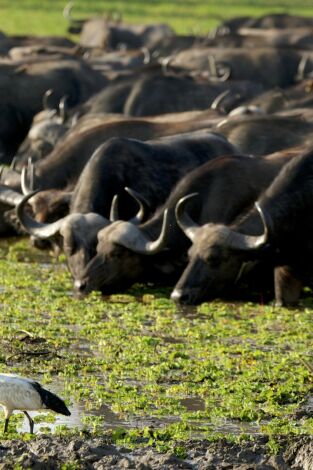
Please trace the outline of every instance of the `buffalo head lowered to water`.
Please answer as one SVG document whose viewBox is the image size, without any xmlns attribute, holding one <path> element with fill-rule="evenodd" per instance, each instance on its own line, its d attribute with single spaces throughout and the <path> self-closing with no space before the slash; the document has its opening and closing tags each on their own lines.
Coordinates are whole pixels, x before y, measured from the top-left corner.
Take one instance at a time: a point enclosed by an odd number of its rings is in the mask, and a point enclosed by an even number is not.
<svg viewBox="0 0 313 470">
<path fill-rule="evenodd" d="M 192 304 L 198 303 L 206 299 L 220 296 L 240 277 L 244 264 L 248 260 L 246 252 L 255 251 L 264 246 L 268 238 L 268 226 L 260 206 L 256 203 L 256 208 L 260 215 L 264 226 L 263 234 L 253 236 L 239 233 L 226 225 L 209 223 L 199 226 L 184 212 L 184 206 L 190 197 L 195 195 L 189 195 L 180 200 L 176 207 L 176 216 L 178 224 L 192 243 L 188 253 L 189 257 L 189 263 L 177 284 L 171 296 L 173 300 L 181 303 Z"/>
</svg>

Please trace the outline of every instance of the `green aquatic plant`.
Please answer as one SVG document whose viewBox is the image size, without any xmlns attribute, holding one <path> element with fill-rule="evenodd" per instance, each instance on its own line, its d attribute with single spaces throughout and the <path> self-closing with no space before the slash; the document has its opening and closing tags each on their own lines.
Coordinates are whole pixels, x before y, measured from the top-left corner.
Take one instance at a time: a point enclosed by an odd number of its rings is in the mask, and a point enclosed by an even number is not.
<svg viewBox="0 0 313 470">
<path fill-rule="evenodd" d="M 260 432 L 269 437 L 270 446 L 274 452 L 278 435 L 313 434 L 312 419 L 305 417 L 296 420 L 296 412 L 313 390 L 312 325 L 312 311 L 307 301 L 298 309 L 277 308 L 251 303 L 225 303 L 216 301 L 188 309 L 181 309 L 169 300 L 169 289 L 158 289 L 151 285 L 136 285 L 126 293 L 103 298 L 96 292 L 82 299 L 75 298 L 67 269 L 61 262 L 50 262 L 47 254 L 39 254 L 22 241 L 11 245 L 0 246 L 0 268 L 4 274 L 0 287 L 1 320 L 0 325 L 0 370 L 34 377 L 64 397 L 69 407 L 80 407 L 80 428 L 59 422 L 49 415 L 38 415 L 36 421 L 58 433 L 67 435 L 84 432 L 107 435 L 115 442 L 130 445 L 152 445 L 161 450 L 170 450 L 179 455 L 184 455 L 184 442 L 191 438 L 204 438 L 212 440 L 249 438 Z M 22 422 L 16 417 L 8 437 L 16 437 Z"/>
</svg>

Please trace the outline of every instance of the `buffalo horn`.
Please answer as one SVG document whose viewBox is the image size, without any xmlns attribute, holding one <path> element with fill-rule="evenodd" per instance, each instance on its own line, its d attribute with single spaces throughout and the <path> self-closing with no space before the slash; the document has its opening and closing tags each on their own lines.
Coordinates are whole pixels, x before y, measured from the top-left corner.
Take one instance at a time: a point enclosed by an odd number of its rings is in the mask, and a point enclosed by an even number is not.
<svg viewBox="0 0 313 470">
<path fill-rule="evenodd" d="M 226 90 L 217 96 L 214 100 L 211 105 L 211 109 L 225 112 L 224 108 L 223 108 L 219 110 L 219 108 L 225 97 L 229 95 L 231 93 L 229 89 L 227 90 Z"/>
<path fill-rule="evenodd" d="M 139 209 L 137 213 L 133 218 L 128 221 L 135 225 L 139 224 L 143 221 L 145 214 L 146 210 L 145 209 L 148 205 L 147 201 L 138 193 L 134 190 L 128 187 L 124 187 L 125 191 L 127 191 L 138 204 L 139 205 Z M 115 195 L 112 200 L 110 212 L 110 221 L 113 222 L 119 220 L 118 205 L 118 195 Z"/>
<path fill-rule="evenodd" d="M 61 122 L 63 125 L 68 117 L 68 95 L 66 95 L 62 97 L 59 104 L 59 115 L 61 119 Z"/>
<path fill-rule="evenodd" d="M 72 21 L 72 17 L 71 14 L 73 7 L 74 3 L 73 1 L 69 1 L 65 6 L 63 10 L 63 16 L 66 20 L 71 21 Z"/>
<path fill-rule="evenodd" d="M 151 61 L 151 55 L 149 49 L 147 47 L 143 47 L 140 49 L 144 57 L 143 62 L 146 65 L 150 63 Z"/>
<path fill-rule="evenodd" d="M 3 203 L 13 206 L 15 206 L 22 200 L 23 196 L 19 193 L 15 191 L 4 185 L 0 185 L 0 201 Z"/>
<path fill-rule="evenodd" d="M 262 235 L 257 236 L 253 236 L 239 233 L 229 229 L 229 235 L 227 239 L 227 243 L 228 247 L 240 250 L 248 251 L 249 250 L 258 249 L 264 246 L 268 241 L 269 236 L 269 232 L 272 227 L 272 221 L 270 215 L 263 210 L 258 202 L 255 202 L 255 206 L 261 218 L 263 225 L 264 231 Z"/>
<path fill-rule="evenodd" d="M 39 192 L 39 189 L 24 196 L 17 206 L 16 209 L 17 216 L 21 224 L 25 229 L 29 233 L 33 235 L 38 238 L 45 239 L 51 238 L 58 233 L 63 223 L 64 218 L 58 220 L 50 224 L 40 223 L 33 219 L 26 213 L 25 208 L 26 204 L 33 196 Z"/>
<path fill-rule="evenodd" d="M 208 60 L 209 65 L 210 79 L 213 81 L 217 81 L 222 82 L 226 81 L 230 78 L 231 72 L 231 65 L 225 62 L 216 62 L 216 60 L 214 56 L 213 55 L 209 55 Z"/>
<path fill-rule="evenodd" d="M 9 168 L 11 171 L 15 171 L 16 169 L 17 161 L 18 163 L 18 159 L 15 155 L 12 160 Z"/>
<path fill-rule="evenodd" d="M 112 222 L 119 220 L 118 205 L 118 194 L 115 194 L 112 200 L 110 211 L 109 220 Z"/>
<path fill-rule="evenodd" d="M 193 242 L 195 237 L 195 235 L 198 230 L 200 226 L 193 221 L 190 216 L 186 213 L 185 208 L 186 203 L 192 198 L 199 195 L 199 193 L 192 193 L 180 199 L 176 205 L 175 210 L 175 214 L 177 223 L 182 230 L 189 239 Z"/>
<path fill-rule="evenodd" d="M 27 167 L 23 167 L 22 169 L 21 176 L 21 187 L 23 195 L 27 195 L 31 193 L 34 189 L 34 166 L 30 159 L 28 159 L 28 163 Z M 30 183 L 28 186 L 28 174 L 30 174 Z"/>
<path fill-rule="evenodd" d="M 303 55 L 298 65 L 297 73 L 296 76 L 296 80 L 301 81 L 305 79 L 305 73 L 309 59 L 308 55 L 304 54 L 306 55 Z"/>
<path fill-rule="evenodd" d="M 49 101 L 49 100 L 53 94 L 53 90 L 52 89 L 48 89 L 44 94 L 43 99 L 43 109 L 46 110 L 51 110 L 54 108 L 50 106 Z"/>
<path fill-rule="evenodd" d="M 138 227 L 130 223 L 121 221 L 116 223 L 119 224 L 111 236 L 111 241 L 125 247 L 138 254 L 153 255 L 159 252 L 166 247 L 167 235 L 168 229 L 171 227 L 168 221 L 169 213 L 167 208 L 164 212 L 161 232 L 159 236 L 155 241 L 151 241 Z"/>
<path fill-rule="evenodd" d="M 167 75 L 168 71 L 168 68 L 173 58 L 171 54 L 170 56 L 166 57 L 161 60 L 161 67 L 163 75 Z"/>
</svg>

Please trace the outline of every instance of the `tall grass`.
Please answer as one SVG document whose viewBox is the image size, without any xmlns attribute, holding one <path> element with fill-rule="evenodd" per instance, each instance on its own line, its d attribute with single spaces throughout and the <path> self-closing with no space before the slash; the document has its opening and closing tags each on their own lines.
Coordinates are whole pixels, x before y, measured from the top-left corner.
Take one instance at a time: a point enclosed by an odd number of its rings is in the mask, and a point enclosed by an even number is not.
<svg viewBox="0 0 313 470">
<path fill-rule="evenodd" d="M 122 13 L 124 20 L 131 22 L 165 22 L 171 25 L 178 32 L 187 34 L 191 32 L 206 33 L 220 21 L 224 18 L 247 15 L 257 16 L 270 12 L 286 12 L 308 16 L 313 15 L 313 0 L 302 0 L 298 3 L 293 0 L 179 0 L 124 0 L 74 0 L 73 16 L 81 18 L 88 17 L 97 14 L 105 14 L 116 11 Z M 0 30 L 9 34 L 59 34 L 66 34 L 67 22 L 62 15 L 66 0 L 0 0 Z"/>
</svg>

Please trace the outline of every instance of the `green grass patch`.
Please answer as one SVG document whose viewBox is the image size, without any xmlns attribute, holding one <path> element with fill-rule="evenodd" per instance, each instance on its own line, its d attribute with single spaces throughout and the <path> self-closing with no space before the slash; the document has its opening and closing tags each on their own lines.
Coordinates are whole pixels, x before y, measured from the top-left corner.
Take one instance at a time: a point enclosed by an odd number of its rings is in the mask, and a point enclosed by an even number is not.
<svg viewBox="0 0 313 470">
<path fill-rule="evenodd" d="M 44 263 L 47 255 L 36 252 L 36 262 L 31 261 L 34 254 L 25 241 L 0 249 L 0 269 L 3 274 L 0 289 L 1 318 L 0 327 L 0 370 L 37 378 L 47 386 L 57 387 L 70 406 L 75 401 L 85 408 L 84 426 L 91 432 L 104 433 L 111 423 L 98 411 L 104 406 L 128 426 L 113 427 L 109 434 L 116 442 L 131 445 L 154 444 L 161 450 L 177 448 L 177 454 L 184 452 L 177 443 L 192 437 L 218 438 L 222 436 L 235 439 L 261 431 L 270 437 L 274 449 L 275 436 L 282 434 L 313 434 L 313 420 L 308 417 L 295 419 L 295 412 L 313 389 L 312 322 L 312 308 L 305 308 L 288 310 L 267 305 L 213 302 L 203 304 L 197 308 L 180 309 L 168 299 L 170 290 L 159 291 L 147 286 L 136 286 L 126 294 L 113 296 L 105 300 L 97 292 L 83 299 L 76 299 L 72 294 L 71 280 L 64 264 Z M 52 421 L 50 415 L 38 419 L 42 424 Z M 228 423 L 235 424 L 235 430 L 229 431 Z M 12 422 L 12 437 L 16 435 Z M 72 432 L 66 426 L 62 432 Z M 151 419 L 159 424 L 150 425 Z"/>
<path fill-rule="evenodd" d="M 125 21 L 134 23 L 165 22 L 171 25 L 177 32 L 187 34 L 192 32 L 205 34 L 222 20 L 236 16 L 244 16 L 248 15 L 259 16 L 269 12 L 285 12 L 307 16 L 313 15 L 313 6 L 311 0 L 304 0 L 297 2 L 290 0 L 276 0 L 274 4 L 271 0 L 239 0 L 213 0 L 209 2 L 205 0 L 176 0 L 171 2 L 156 0 L 145 1 L 141 0 L 124 1 L 114 0 L 74 0 L 73 18 L 87 18 L 95 15 L 112 13 L 117 11 L 122 14 Z M 2 0 L 0 4 L 1 28 L 4 32 L 12 34 L 36 34 L 45 35 L 54 34 L 61 35 L 66 33 L 67 23 L 61 14 L 67 1 L 55 0 Z"/>
</svg>

